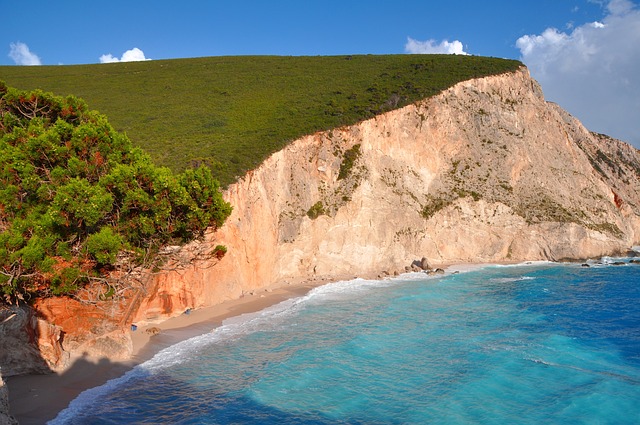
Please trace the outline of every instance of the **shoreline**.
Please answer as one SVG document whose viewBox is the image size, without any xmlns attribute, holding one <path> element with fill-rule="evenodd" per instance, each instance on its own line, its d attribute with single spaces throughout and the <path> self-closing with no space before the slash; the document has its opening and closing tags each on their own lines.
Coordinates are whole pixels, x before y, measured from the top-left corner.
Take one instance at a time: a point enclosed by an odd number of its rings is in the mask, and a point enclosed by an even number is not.
<svg viewBox="0 0 640 425">
<path fill-rule="evenodd" d="M 103 385 L 109 381 L 120 377 L 130 370 L 150 359 L 163 349 L 193 337 L 208 333 L 221 326 L 225 320 L 247 314 L 258 312 L 287 300 L 305 296 L 313 289 L 327 284 L 360 278 L 370 280 L 397 279 L 404 275 L 415 275 L 423 272 L 410 272 L 395 276 L 380 277 L 377 272 L 359 276 L 349 275 L 315 278 L 290 282 L 274 289 L 265 289 L 252 295 L 247 295 L 212 306 L 193 310 L 188 313 L 156 323 L 151 323 L 139 326 L 136 331 L 130 331 L 133 345 L 132 357 L 125 360 L 72 356 L 67 367 L 63 370 L 45 375 L 24 375 L 4 378 L 9 390 L 10 413 L 23 425 L 42 424 L 52 420 L 85 390 Z M 446 274 L 433 277 L 439 277 L 462 272 L 467 272 L 495 265 L 524 265 L 536 262 L 519 262 L 477 263 L 442 265 Z M 160 329 L 156 335 L 146 331 L 152 328 Z"/>
<path fill-rule="evenodd" d="M 193 337 L 208 333 L 222 325 L 223 321 L 246 314 L 258 312 L 287 300 L 304 296 L 313 289 L 330 283 L 359 278 L 352 275 L 309 279 L 289 283 L 274 289 L 265 289 L 252 295 L 245 295 L 238 299 L 228 300 L 216 305 L 193 310 L 185 314 L 158 322 L 138 326 L 136 331 L 130 331 L 133 345 L 132 357 L 125 360 L 116 360 L 76 355 L 70 358 L 68 366 L 63 370 L 44 375 L 24 375 L 5 377 L 9 393 L 10 414 L 16 418 L 21 425 L 39 425 L 52 420 L 85 390 L 103 385 L 110 380 L 120 377 L 128 371 L 150 359 L 160 351 L 170 346 Z M 146 331 L 152 328 L 160 329 L 156 335 Z M 367 275 L 365 279 L 379 279 Z"/>
</svg>

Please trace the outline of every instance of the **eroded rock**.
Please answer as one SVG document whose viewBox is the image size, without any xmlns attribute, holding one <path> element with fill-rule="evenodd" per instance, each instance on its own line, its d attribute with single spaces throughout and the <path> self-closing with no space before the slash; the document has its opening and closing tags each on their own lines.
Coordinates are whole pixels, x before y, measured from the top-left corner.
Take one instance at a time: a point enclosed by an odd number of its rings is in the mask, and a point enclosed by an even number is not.
<svg viewBox="0 0 640 425">
<path fill-rule="evenodd" d="M 0 367 L 4 376 L 10 376 L 30 373 L 41 374 L 51 372 L 50 364 L 43 357 L 39 349 L 39 342 L 40 338 L 39 331 L 49 327 L 40 325 L 34 311 L 28 307 L 7 307 L 0 309 Z M 59 334 L 52 337 L 53 341 L 46 341 L 54 346 L 59 339 Z M 55 365 L 60 359 L 54 356 L 50 361 Z M 44 341 L 52 335 L 46 334 L 42 336 Z"/>
</svg>

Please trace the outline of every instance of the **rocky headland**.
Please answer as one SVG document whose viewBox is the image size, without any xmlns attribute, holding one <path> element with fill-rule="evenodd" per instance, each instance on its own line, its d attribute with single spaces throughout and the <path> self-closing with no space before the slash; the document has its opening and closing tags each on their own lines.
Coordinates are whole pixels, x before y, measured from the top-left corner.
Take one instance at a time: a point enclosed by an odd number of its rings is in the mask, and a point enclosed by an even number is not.
<svg viewBox="0 0 640 425">
<path fill-rule="evenodd" d="M 273 155 L 226 190 L 225 198 L 234 208 L 225 226 L 182 248 L 168 248 L 165 268 L 138 275 L 127 297 L 98 303 L 65 298 L 38 299 L 32 310 L 12 309 L 1 312 L 3 325 L 1 367 L 6 375 L 64 369 L 71 352 L 122 359 L 132 354 L 130 326 L 155 323 L 186 312 L 307 279 L 322 280 L 400 272 L 423 256 L 432 268 L 447 264 L 579 259 L 620 253 L 640 241 L 640 152 L 626 143 L 587 131 L 578 120 L 545 99 L 539 86 L 523 67 L 515 72 L 462 82 L 436 96 L 354 125 L 302 137 Z M 202 255 L 220 244 L 228 248 L 221 258 Z"/>
</svg>

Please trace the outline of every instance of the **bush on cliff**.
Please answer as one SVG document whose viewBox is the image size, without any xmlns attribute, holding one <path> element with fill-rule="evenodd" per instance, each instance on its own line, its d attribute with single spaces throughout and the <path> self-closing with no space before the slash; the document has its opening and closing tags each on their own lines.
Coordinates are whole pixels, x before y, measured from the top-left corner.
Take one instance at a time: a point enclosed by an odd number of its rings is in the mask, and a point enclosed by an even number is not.
<svg viewBox="0 0 640 425">
<path fill-rule="evenodd" d="M 208 168 L 190 169 L 176 176 L 167 168 L 155 166 L 147 155 L 133 146 L 126 136 L 115 131 L 104 116 L 90 110 L 82 100 L 71 96 L 64 98 L 40 91 L 26 92 L 10 88 L 0 81 L 0 298 L 6 303 L 32 296 L 45 296 L 72 293 L 92 278 L 112 267 L 123 249 L 135 252 L 146 259 L 163 244 L 188 241 L 201 236 L 208 226 L 221 226 L 232 209 L 222 198 L 218 184 Z"/>
</svg>

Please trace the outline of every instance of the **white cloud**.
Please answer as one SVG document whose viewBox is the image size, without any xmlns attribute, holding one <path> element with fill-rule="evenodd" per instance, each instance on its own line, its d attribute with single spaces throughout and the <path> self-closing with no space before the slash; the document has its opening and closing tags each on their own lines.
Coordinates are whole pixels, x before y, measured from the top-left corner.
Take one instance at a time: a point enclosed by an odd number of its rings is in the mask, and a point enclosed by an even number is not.
<svg viewBox="0 0 640 425">
<path fill-rule="evenodd" d="M 528 67 L 533 75 L 541 84 L 548 99 L 558 103 L 583 122 L 589 129 L 622 139 L 640 147 L 640 122 L 638 114 L 640 110 L 640 18 L 640 12 L 630 0 L 612 0 L 607 3 L 607 15 L 601 20 L 579 26 L 569 32 L 562 32 L 552 28 L 547 29 L 539 35 L 524 35 L 515 42 L 521 53 L 521 59 Z"/>
<path fill-rule="evenodd" d="M 105 55 L 101 55 L 99 59 L 100 63 L 108 63 L 119 62 L 119 59 L 110 54 L 103 54 Z"/>
<path fill-rule="evenodd" d="M 136 47 L 136 48 L 131 49 L 124 52 L 121 58 L 114 57 L 112 54 L 106 54 L 99 57 L 100 63 L 126 62 L 140 61 L 151 60 L 148 58 L 146 58 L 143 51 Z"/>
<path fill-rule="evenodd" d="M 450 54 L 465 55 L 469 54 L 464 51 L 463 45 L 460 41 L 456 40 L 452 42 L 445 40 L 438 44 L 435 40 L 431 39 L 426 41 L 418 41 L 409 37 L 405 46 L 405 52 L 412 54 Z"/>
<path fill-rule="evenodd" d="M 10 43 L 10 51 L 8 55 L 17 65 L 41 65 L 41 61 L 39 57 L 35 54 L 31 52 L 28 46 L 24 43 L 20 42 Z"/>
<path fill-rule="evenodd" d="M 631 1 L 627 0 L 611 0 L 607 6 L 608 11 L 613 15 L 623 15 L 628 13 L 632 11 L 634 7 L 634 5 Z"/>
</svg>

